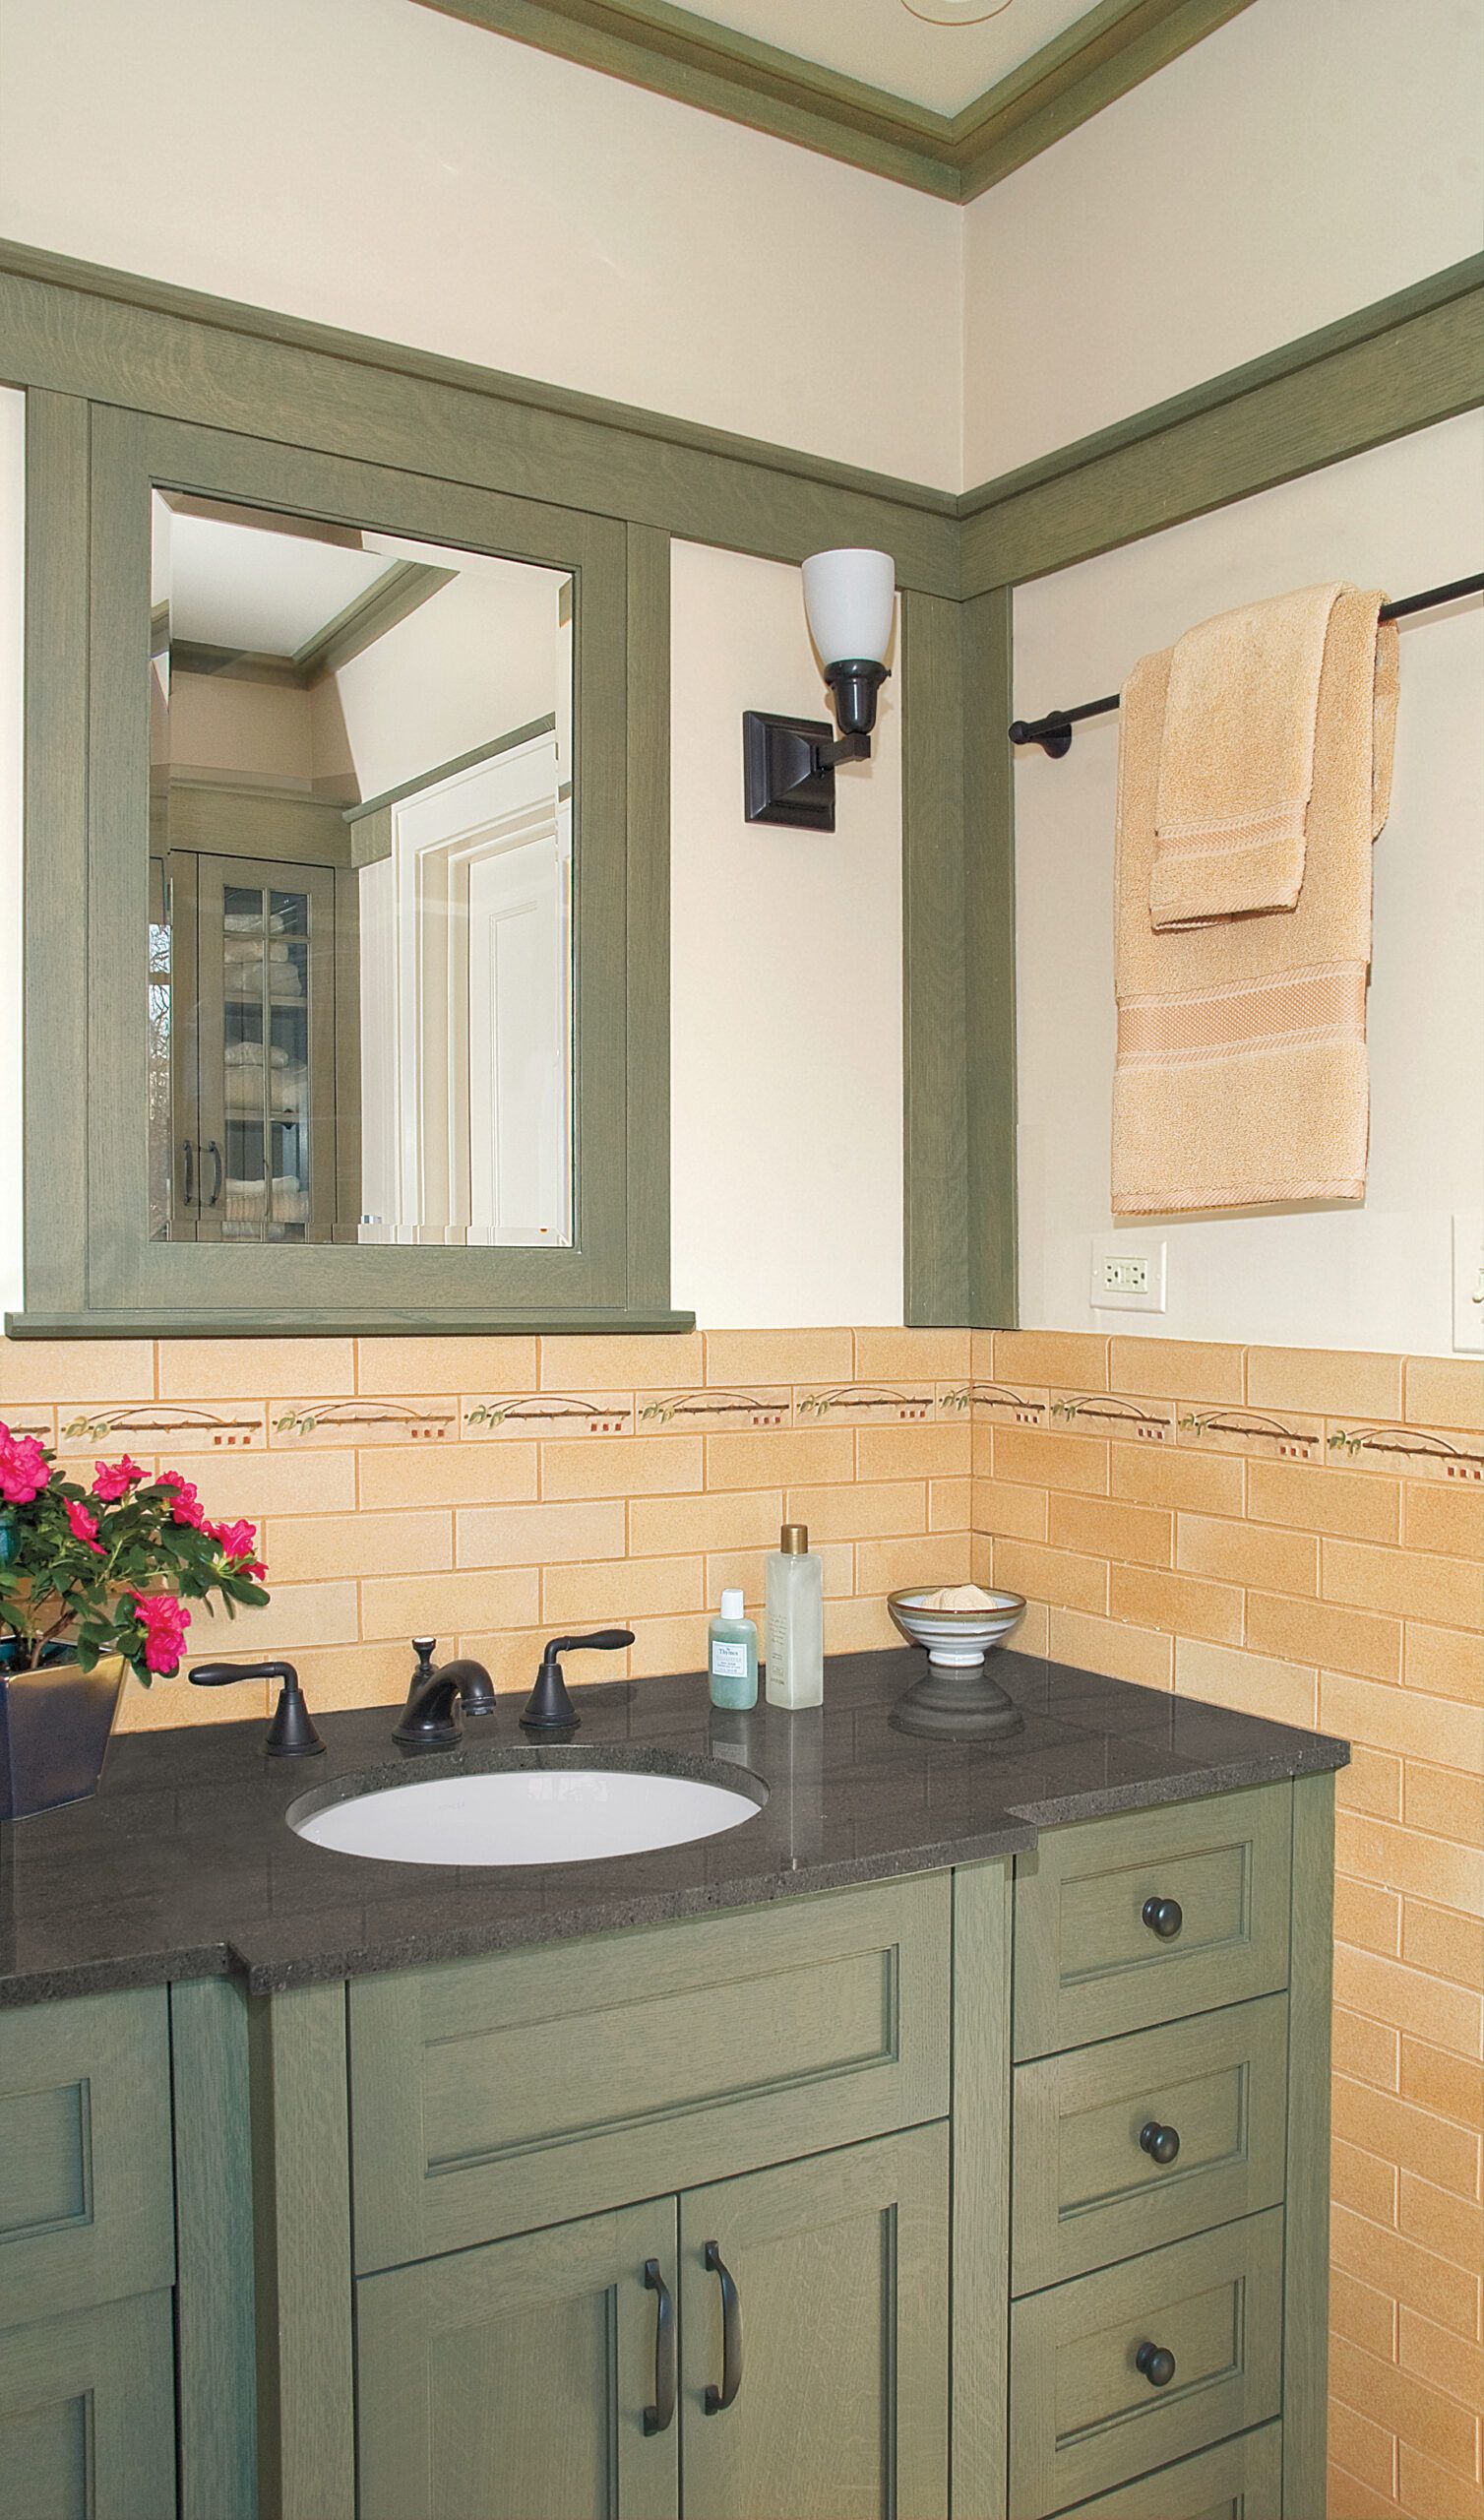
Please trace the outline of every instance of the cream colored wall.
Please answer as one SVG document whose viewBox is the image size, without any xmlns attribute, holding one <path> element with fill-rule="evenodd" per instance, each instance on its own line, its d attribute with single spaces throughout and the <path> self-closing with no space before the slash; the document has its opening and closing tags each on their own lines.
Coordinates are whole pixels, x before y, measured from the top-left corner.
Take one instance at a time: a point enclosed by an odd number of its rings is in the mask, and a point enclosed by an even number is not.
<svg viewBox="0 0 1484 2520">
<path fill-rule="evenodd" d="M 1111 930 L 1116 718 L 1080 729 L 1065 761 L 1023 751 L 1016 772 L 1021 1315 L 1024 1325 L 1204 1340 L 1447 1353 L 1452 1345 L 1451 1213 L 1484 1206 L 1484 1030 L 1478 978 L 1484 966 L 1484 748 L 1477 701 L 1484 678 L 1484 609 L 1478 600 L 1401 626 L 1401 691 L 1391 816 L 1374 853 L 1375 938 L 1369 1015 L 1372 1090 L 1371 1172 L 1364 1207 L 1120 1227 L 1131 1240 L 1151 1232 L 1169 1244 L 1166 1315 L 1096 1312 L 1089 1305 L 1089 1236 L 1113 1229 L 1108 1204 L 1109 1113 L 1115 1028 Z M 1117 688 L 1135 660 L 1208 614 L 1267 592 L 1341 576 L 1402 594 L 1460 575 L 1484 549 L 1484 417 L 1473 413 L 1022 589 L 1015 600 L 1016 709 L 1028 717 Z"/>
<path fill-rule="evenodd" d="M 326 689 L 327 718 L 338 708 L 362 801 L 419 777 L 524 724 L 555 712 L 559 573 L 492 562 L 464 568 L 455 579 L 339 669 Z"/>
<path fill-rule="evenodd" d="M 1255 0 L 1255 5 L 972 205 L 965 216 L 965 482 L 993 477 L 1370 303 L 1479 249 L 1481 222 L 1479 133 L 1484 123 L 1484 12 L 1475 0 Z"/>
<path fill-rule="evenodd" d="M 958 212 L 954 208 L 400 0 L 2 0 L 0 7 L 0 232 L 59 251 L 949 487 L 958 486 L 959 448 Z M 863 283 L 839 311 L 836 248 Z"/>
<path fill-rule="evenodd" d="M 874 760 L 837 771 L 837 830 L 830 837 L 745 823 L 742 812 L 741 714 L 745 708 L 823 719 L 825 698 L 806 630 L 795 570 L 677 542 L 673 550 L 672 941 L 673 1298 L 705 1322 L 767 1325 L 900 1321 L 902 1296 L 901 812 L 899 717 L 894 681 L 884 687 Z"/>
</svg>

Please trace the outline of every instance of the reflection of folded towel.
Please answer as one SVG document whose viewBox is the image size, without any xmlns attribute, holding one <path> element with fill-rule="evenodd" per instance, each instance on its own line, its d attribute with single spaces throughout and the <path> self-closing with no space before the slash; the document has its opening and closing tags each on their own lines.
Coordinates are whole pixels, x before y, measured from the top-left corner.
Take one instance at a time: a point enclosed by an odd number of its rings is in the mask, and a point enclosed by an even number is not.
<svg viewBox="0 0 1484 2520">
<path fill-rule="evenodd" d="M 291 943 L 279 937 L 267 942 L 262 936 L 227 935 L 223 942 L 223 959 L 229 966 L 259 966 L 266 958 L 272 965 L 286 964 L 291 958 Z"/>
<path fill-rule="evenodd" d="M 266 1185 L 263 1179 L 228 1176 L 224 1182 L 222 1200 L 223 1221 L 230 1226 L 261 1220 L 265 1216 L 267 1200 Z"/>
<path fill-rule="evenodd" d="M 261 911 L 247 913 L 225 913 L 222 925 L 229 936 L 260 936 L 264 933 L 265 921 Z M 268 931 L 276 935 L 283 932 L 287 923 L 286 913 L 272 913 L 267 921 Z"/>
<path fill-rule="evenodd" d="M 271 1203 L 271 1216 L 278 1223 L 301 1223 L 308 1220 L 308 1194 L 294 1175 L 275 1175 Z"/>
<path fill-rule="evenodd" d="M 228 1045 L 224 1052 L 225 1067 L 262 1068 L 265 1062 L 265 1046 L 262 1042 L 245 1041 Z M 277 1069 L 288 1065 L 288 1052 L 277 1045 L 267 1048 L 268 1063 Z"/>
</svg>

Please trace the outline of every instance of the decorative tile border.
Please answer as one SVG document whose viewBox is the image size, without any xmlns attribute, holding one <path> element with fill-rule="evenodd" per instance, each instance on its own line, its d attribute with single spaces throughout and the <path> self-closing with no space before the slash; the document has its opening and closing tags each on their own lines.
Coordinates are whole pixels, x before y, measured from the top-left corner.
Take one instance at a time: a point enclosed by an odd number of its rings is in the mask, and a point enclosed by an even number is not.
<svg viewBox="0 0 1484 2520">
<path fill-rule="evenodd" d="M 464 1436 L 475 1440 L 514 1436 L 553 1436 L 570 1437 L 625 1435 L 632 1430 L 634 1416 L 633 1396 L 629 1393 L 579 1393 L 542 1392 L 499 1395 L 463 1401 L 460 1415 Z"/>
<path fill-rule="evenodd" d="M 1329 1420 L 1325 1455 L 1333 1465 L 1402 1476 L 1476 1485 L 1484 1484 L 1484 1438 L 1395 1423 L 1344 1425 Z"/>
<path fill-rule="evenodd" d="M 790 1387 L 748 1390 L 694 1388 L 649 1394 L 638 1405 L 637 1422 L 638 1431 L 664 1431 L 674 1427 L 696 1425 L 707 1431 L 724 1428 L 776 1430 L 792 1422 L 794 1398 Z"/>
<path fill-rule="evenodd" d="M 1055 1393 L 1050 1395 L 1049 1416 L 1051 1422 L 1094 1429 L 1111 1437 L 1156 1444 L 1172 1443 L 1176 1440 L 1175 1405 L 1168 1401 L 1129 1399 L 1117 1394 L 1078 1395 Z"/>
<path fill-rule="evenodd" d="M 845 1423 L 909 1423 L 930 1421 L 935 1416 L 936 1386 L 925 1384 L 906 1390 L 882 1385 L 853 1383 L 824 1388 L 795 1388 L 795 1419 L 800 1424 Z"/>
<path fill-rule="evenodd" d="M 154 1453 L 188 1454 L 215 1453 L 260 1449 L 267 1440 L 265 1404 L 229 1402 L 219 1411 L 167 1402 L 146 1402 L 133 1404 L 85 1405 L 59 1412 L 58 1441 L 65 1448 L 78 1445 L 128 1445 Z"/>
<path fill-rule="evenodd" d="M 1307 1418 L 1282 1418 L 1239 1408 L 1219 1407 L 1182 1413 L 1177 1419 L 1177 1440 L 1197 1446 L 1277 1460 L 1316 1463 L 1324 1459 L 1325 1433 L 1323 1421 Z"/>
<path fill-rule="evenodd" d="M 965 1416 L 988 1422 L 1007 1422 L 1034 1426 L 1045 1425 L 1049 1412 L 1049 1394 L 1045 1391 L 1023 1391 L 996 1383 L 987 1383 L 975 1379 L 964 1385 L 951 1387 L 940 1393 L 940 1410 L 945 1417 Z"/>
<path fill-rule="evenodd" d="M 441 1442 L 458 1433 L 457 1404 L 450 1399 L 383 1400 L 368 1396 L 311 1400 L 290 1400 L 273 1405 L 270 1429 L 272 1443 L 368 1446 L 408 1442 Z"/>
</svg>

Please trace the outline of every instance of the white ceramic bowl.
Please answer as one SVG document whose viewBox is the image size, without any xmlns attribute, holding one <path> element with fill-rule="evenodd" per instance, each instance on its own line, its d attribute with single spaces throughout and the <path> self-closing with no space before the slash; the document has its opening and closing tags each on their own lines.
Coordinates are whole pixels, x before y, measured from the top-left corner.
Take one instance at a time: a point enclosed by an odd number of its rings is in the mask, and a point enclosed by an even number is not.
<svg viewBox="0 0 1484 2520">
<path fill-rule="evenodd" d="M 995 1591 L 991 1607 L 983 1609 L 942 1610 L 922 1606 L 941 1586 L 923 1586 L 890 1592 L 887 1603 L 894 1621 L 910 1642 L 926 1649 L 931 1663 L 966 1670 L 982 1664 L 989 1649 L 1001 1642 L 1020 1620 L 1026 1606 L 1023 1598 L 1009 1592 Z"/>
</svg>

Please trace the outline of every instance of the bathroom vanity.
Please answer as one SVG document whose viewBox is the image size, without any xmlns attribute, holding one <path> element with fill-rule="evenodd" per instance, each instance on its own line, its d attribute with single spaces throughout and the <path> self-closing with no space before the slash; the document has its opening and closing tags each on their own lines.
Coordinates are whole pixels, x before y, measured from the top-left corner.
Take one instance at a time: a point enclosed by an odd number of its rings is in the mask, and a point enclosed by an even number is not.
<svg viewBox="0 0 1484 2520">
<path fill-rule="evenodd" d="M 947 1746 L 904 1739 L 887 1722 L 915 1658 L 892 1653 L 832 1662 L 822 1712 L 720 1717 L 696 1679 L 588 1689 L 575 1746 L 520 1750 L 512 1707 L 418 1775 L 520 1759 L 555 1774 L 587 1756 L 676 1775 L 747 1771 L 770 1788 L 756 1818 L 715 1838 L 599 1862 L 500 1871 L 369 1862 L 295 1838 L 283 1814 L 300 1797 L 406 1776 L 385 1708 L 325 1720 L 328 1759 L 275 1767 L 254 1725 L 121 1740 L 97 1800 L 5 1831 L 0 1910 L 0 2456 L 27 2519 L 285 2520 L 1317 2520 L 1323 2509 L 1332 1777 L 1343 1743 L 1006 1653 L 996 1667 L 1026 1718 L 1010 1742 Z"/>
</svg>

